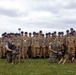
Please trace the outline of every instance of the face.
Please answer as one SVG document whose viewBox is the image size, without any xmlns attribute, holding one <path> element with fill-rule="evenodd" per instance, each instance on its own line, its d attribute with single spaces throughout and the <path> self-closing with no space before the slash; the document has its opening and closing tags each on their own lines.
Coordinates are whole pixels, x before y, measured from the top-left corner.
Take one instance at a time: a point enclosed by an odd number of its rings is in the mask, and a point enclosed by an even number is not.
<svg viewBox="0 0 76 75">
<path fill-rule="evenodd" d="M 12 39 L 9 39 L 8 42 L 11 43 L 12 43 Z"/>
<path fill-rule="evenodd" d="M 27 36 L 27 34 L 24 35 Z"/>
<path fill-rule="evenodd" d="M 31 37 L 31 34 L 28 35 Z"/>
<path fill-rule="evenodd" d="M 53 38 L 55 39 L 52 41 L 56 42 L 57 40 L 57 38 Z"/>
</svg>

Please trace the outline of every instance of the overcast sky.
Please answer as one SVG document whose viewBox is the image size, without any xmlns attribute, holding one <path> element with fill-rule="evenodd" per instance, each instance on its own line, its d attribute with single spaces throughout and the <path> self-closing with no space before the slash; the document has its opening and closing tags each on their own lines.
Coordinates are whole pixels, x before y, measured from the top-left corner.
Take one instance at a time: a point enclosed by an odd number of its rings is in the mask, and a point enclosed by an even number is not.
<svg viewBox="0 0 76 75">
<path fill-rule="evenodd" d="M 66 29 L 68 29 L 72 27 L 73 28 L 76 30 L 76 0 L 0 0 L 0 35 L 4 32 L 18 32 L 18 28 L 21 28 L 22 31 L 26 31 L 31 32 L 35 31 L 38 32 L 39 30 L 43 30 L 43 32 L 47 32 L 60 31 L 66 31 Z"/>
</svg>

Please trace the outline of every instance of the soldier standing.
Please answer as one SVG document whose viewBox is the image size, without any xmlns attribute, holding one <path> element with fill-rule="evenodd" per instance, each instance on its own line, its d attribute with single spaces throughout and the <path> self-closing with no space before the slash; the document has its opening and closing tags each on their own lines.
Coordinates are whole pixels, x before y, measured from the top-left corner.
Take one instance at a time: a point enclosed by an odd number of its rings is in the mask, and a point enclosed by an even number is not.
<svg viewBox="0 0 76 75">
<path fill-rule="evenodd" d="M 75 55 L 75 39 L 72 35 L 72 32 L 71 34 L 70 32 L 69 37 L 67 37 L 66 41 L 66 45 L 68 49 L 67 52 L 72 56 L 71 61 L 74 59 Z"/>
<path fill-rule="evenodd" d="M 28 49 L 28 41 L 29 43 L 28 38 L 28 34 L 29 33 L 25 32 L 25 36 L 23 36 L 22 41 L 22 50 L 23 58 L 27 58 L 28 57 L 27 53 Z"/>
<path fill-rule="evenodd" d="M 2 51 L 1 53 L 2 43 L 2 37 L 0 37 L 0 59 L 2 56 Z"/>
<path fill-rule="evenodd" d="M 17 45 L 16 45 L 18 50 L 21 52 L 22 50 L 21 46 L 22 48 L 22 39 L 20 34 L 18 34 L 17 37 Z"/>
<path fill-rule="evenodd" d="M 40 55 L 42 58 L 45 57 L 45 51 L 46 43 L 45 39 L 44 34 L 42 34 L 42 38 L 40 40 L 40 44 L 41 50 L 40 51 Z"/>
<path fill-rule="evenodd" d="M 31 35 L 33 34 L 29 33 L 28 41 L 29 43 L 28 44 L 29 48 L 28 46 L 28 50 L 27 54 L 28 52 L 28 57 L 31 58 L 32 56 L 32 52 L 31 48 L 32 42 L 32 36 Z"/>
<path fill-rule="evenodd" d="M 35 50 L 34 45 L 34 40 L 36 36 L 36 32 L 33 32 L 32 42 L 31 47 L 32 54 L 32 58 L 33 58 L 37 57 L 35 55 L 35 51 L 34 48 Z"/>
<path fill-rule="evenodd" d="M 46 42 L 45 53 L 45 57 L 48 58 L 49 56 L 49 40 L 48 33 L 46 33 L 45 42 Z"/>
<path fill-rule="evenodd" d="M 32 42 L 33 50 L 33 57 L 39 57 L 40 56 L 39 52 L 40 48 L 40 40 L 38 36 L 38 33 L 35 33 L 35 37 L 34 37 Z"/>
</svg>

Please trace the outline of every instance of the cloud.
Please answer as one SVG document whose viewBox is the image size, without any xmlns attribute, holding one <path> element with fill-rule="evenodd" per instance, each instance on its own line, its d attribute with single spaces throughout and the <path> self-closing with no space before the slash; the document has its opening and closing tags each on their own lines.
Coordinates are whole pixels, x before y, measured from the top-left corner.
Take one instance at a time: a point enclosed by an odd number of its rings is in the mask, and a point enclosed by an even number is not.
<svg viewBox="0 0 76 75">
<path fill-rule="evenodd" d="M 0 15 L 3 15 L 11 17 L 17 17 L 22 15 L 18 12 L 17 11 L 17 10 L 6 9 L 4 8 L 0 8 Z"/>
<path fill-rule="evenodd" d="M 62 31 L 66 31 L 66 29 L 68 29 L 72 27 L 75 29 L 76 29 L 75 25 L 76 27 L 76 0 L 0 0 L 0 33 L 1 35 L 4 30 L 8 32 L 18 32 L 18 28 L 20 28 L 24 31 L 32 32 L 35 31 L 43 30 L 45 32 Z"/>
</svg>

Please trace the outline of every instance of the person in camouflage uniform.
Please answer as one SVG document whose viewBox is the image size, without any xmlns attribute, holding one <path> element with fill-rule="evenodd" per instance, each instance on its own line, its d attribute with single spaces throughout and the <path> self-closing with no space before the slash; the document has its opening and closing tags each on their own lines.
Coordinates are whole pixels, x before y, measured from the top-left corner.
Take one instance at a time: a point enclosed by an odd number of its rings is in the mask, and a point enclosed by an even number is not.
<svg viewBox="0 0 76 75">
<path fill-rule="evenodd" d="M 72 56 L 71 61 L 74 59 L 75 55 L 75 37 L 72 36 L 72 33 L 70 33 L 69 36 L 68 38 L 67 36 L 66 43 L 68 49 L 67 50 L 68 53 Z"/>
<path fill-rule="evenodd" d="M 42 34 L 42 38 L 40 40 L 40 47 L 41 47 L 40 51 L 40 55 L 42 58 L 45 57 L 45 51 L 46 43 L 45 39 L 44 34 Z"/>
<path fill-rule="evenodd" d="M 28 38 L 28 34 L 29 33 L 25 32 L 25 36 L 22 37 L 22 50 L 23 58 L 27 58 L 28 56 L 27 52 L 28 50 L 29 42 Z"/>
<path fill-rule="evenodd" d="M 49 56 L 49 40 L 48 33 L 46 33 L 45 42 L 45 57 L 48 58 Z"/>
<path fill-rule="evenodd" d="M 28 44 L 29 48 L 28 46 L 28 50 L 27 54 L 28 52 L 28 57 L 31 58 L 32 56 L 32 49 L 31 51 L 32 47 L 31 44 L 32 46 L 32 36 L 31 35 L 33 34 L 29 33 L 28 42 L 30 42 Z"/>
<path fill-rule="evenodd" d="M 57 41 L 57 38 L 54 38 L 52 42 L 51 41 L 49 45 L 50 55 L 49 54 L 50 59 L 49 57 L 50 62 L 54 62 L 52 63 L 56 62 L 57 54 L 57 53 L 59 50 L 61 46 L 59 41 Z"/>
<path fill-rule="evenodd" d="M 33 32 L 32 42 L 31 47 L 32 54 L 32 58 L 35 58 L 36 57 L 34 51 L 35 51 L 34 48 L 34 40 L 36 36 L 36 32 Z"/>
<path fill-rule="evenodd" d="M 6 57 L 6 50 L 5 46 L 7 43 L 8 38 L 7 40 L 7 34 L 5 32 L 2 36 L 2 40 L 1 51 L 1 57 L 4 58 Z"/>
<path fill-rule="evenodd" d="M 32 40 L 33 52 L 33 57 L 35 57 L 35 58 L 40 56 L 39 51 L 40 53 L 39 49 L 40 51 L 40 40 L 38 36 L 38 33 L 35 33 L 35 38 L 34 36 Z"/>
<path fill-rule="evenodd" d="M 2 56 L 2 51 L 1 53 L 2 43 L 2 37 L 0 37 L 0 59 Z"/>
</svg>

